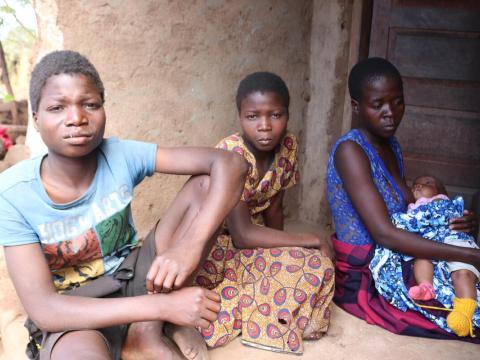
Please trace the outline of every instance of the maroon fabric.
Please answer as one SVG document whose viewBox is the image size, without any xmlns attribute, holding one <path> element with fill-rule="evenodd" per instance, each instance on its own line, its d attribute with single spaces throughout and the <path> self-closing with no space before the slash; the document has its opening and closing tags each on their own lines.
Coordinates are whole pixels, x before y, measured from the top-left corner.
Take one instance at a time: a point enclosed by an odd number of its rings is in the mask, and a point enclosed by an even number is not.
<svg viewBox="0 0 480 360">
<path fill-rule="evenodd" d="M 370 324 L 377 325 L 396 334 L 433 338 L 441 339 L 462 340 L 470 342 L 480 343 L 480 337 L 472 338 L 468 337 L 462 338 L 444 331 L 418 313 L 410 310 L 404 312 L 397 309 L 387 302 L 376 290 L 373 278 L 368 266 L 372 258 L 375 245 L 353 245 L 341 242 L 333 234 L 331 238 L 336 253 L 334 302 L 340 307 L 351 314 L 366 321 Z"/>
</svg>

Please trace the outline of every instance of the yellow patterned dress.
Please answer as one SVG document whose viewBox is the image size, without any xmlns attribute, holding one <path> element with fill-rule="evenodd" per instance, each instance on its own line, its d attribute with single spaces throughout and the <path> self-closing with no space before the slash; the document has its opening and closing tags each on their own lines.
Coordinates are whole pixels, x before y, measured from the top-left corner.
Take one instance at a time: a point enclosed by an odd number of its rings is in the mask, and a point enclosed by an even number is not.
<svg viewBox="0 0 480 360">
<path fill-rule="evenodd" d="M 236 249 L 227 230 L 227 235 L 220 235 L 210 254 L 195 278 L 196 284 L 215 290 L 221 297 L 221 309 L 215 322 L 202 333 L 209 347 L 216 347 L 226 344 L 242 333 L 243 344 L 274 351 L 301 354 L 303 350 L 303 332 L 308 325 L 310 337 L 319 336 L 328 329 L 330 313 L 328 307 L 333 295 L 334 285 L 334 268 L 332 262 L 317 250 L 298 247 L 243 249 Z M 254 156 L 248 149 L 239 134 L 234 134 L 222 140 L 216 147 L 236 152 L 244 156 L 250 166 L 242 198 L 248 205 L 252 222 L 259 225 L 264 225 L 262 212 L 270 206 L 271 199 L 280 191 L 295 185 L 298 180 L 297 159 L 297 140 L 293 134 L 287 134 L 276 152 L 274 161 L 264 177 L 260 180 Z"/>
</svg>

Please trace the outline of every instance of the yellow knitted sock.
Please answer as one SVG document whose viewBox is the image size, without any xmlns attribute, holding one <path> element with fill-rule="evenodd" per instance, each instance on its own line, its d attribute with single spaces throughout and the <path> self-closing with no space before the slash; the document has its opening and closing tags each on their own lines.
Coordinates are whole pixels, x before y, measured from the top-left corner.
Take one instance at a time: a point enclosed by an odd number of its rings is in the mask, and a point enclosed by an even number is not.
<svg viewBox="0 0 480 360">
<path fill-rule="evenodd" d="M 451 330 L 452 330 L 459 336 L 465 337 L 469 334 L 473 337 L 472 320 L 474 312 L 477 306 L 477 302 L 473 299 L 467 298 L 459 298 L 455 297 L 453 300 L 453 310 L 447 317 L 447 324 Z"/>
</svg>

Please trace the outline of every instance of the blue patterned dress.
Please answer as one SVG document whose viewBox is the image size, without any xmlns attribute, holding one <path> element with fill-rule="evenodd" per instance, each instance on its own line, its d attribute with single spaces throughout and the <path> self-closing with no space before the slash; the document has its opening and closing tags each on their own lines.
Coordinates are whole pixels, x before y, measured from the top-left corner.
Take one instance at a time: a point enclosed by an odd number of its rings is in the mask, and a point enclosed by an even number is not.
<svg viewBox="0 0 480 360">
<path fill-rule="evenodd" d="M 346 311 L 366 321 L 398 334 L 444 339 L 454 339 L 480 343 L 480 338 L 458 337 L 446 326 L 445 316 L 446 312 L 429 311 L 419 308 L 410 300 L 405 282 L 411 285 L 413 281 L 412 262 L 406 262 L 402 255 L 380 247 L 373 240 L 352 203 L 335 168 L 334 157 L 338 146 L 347 140 L 358 144 L 369 159 L 372 179 L 388 210 L 389 216 L 407 211 L 406 200 L 383 161 L 369 142 L 358 130 L 354 129 L 337 140 L 330 153 L 327 168 L 327 195 L 337 233 L 331 237 L 336 253 L 335 276 L 335 291 L 334 300 L 336 304 Z M 443 262 L 437 262 L 435 268 L 435 285 L 437 289 L 442 284 L 442 293 L 448 289 L 450 296 L 445 296 L 450 302 L 443 303 L 447 307 L 451 306 L 451 296 L 453 290 L 449 273 L 441 270 Z M 404 177 L 403 159 L 398 141 L 392 137 L 389 141 L 390 146 L 396 157 L 400 175 Z M 375 251 L 380 255 L 384 255 L 374 257 Z M 478 308 L 476 318 L 478 320 Z"/>
<path fill-rule="evenodd" d="M 449 220 L 463 215 L 464 203 L 462 198 L 457 198 L 453 200 L 444 199 L 433 201 L 419 206 L 404 213 L 396 213 L 392 215 L 392 221 L 397 228 L 416 233 L 427 239 L 443 243 L 458 240 L 466 242 L 472 248 L 477 247 L 472 237 L 465 233 L 449 230 Z M 451 331 L 447 326 L 445 318 L 436 316 L 417 306 L 410 297 L 402 278 L 402 262 L 411 260 L 411 257 L 377 246 L 374 257 L 369 265 L 374 277 L 377 291 L 396 307 L 404 311 L 408 309 L 419 311 L 444 330 Z M 437 294 L 436 300 L 448 309 L 452 308 L 453 298 L 455 296 L 447 261 L 434 261 L 434 279 L 433 283 Z M 476 308 L 473 319 L 474 327 L 480 328 L 480 308 Z M 480 286 L 477 282 L 477 301 L 480 301 Z"/>
<path fill-rule="evenodd" d="M 394 213 L 406 211 L 406 201 L 402 192 L 398 187 L 387 168 L 373 147 L 358 130 L 353 129 L 338 140 L 335 144 L 331 152 L 327 167 L 327 193 L 328 199 L 335 225 L 336 235 L 339 240 L 345 243 L 356 245 L 362 245 L 373 244 L 374 242 L 359 216 L 343 186 L 343 183 L 335 168 L 334 161 L 334 155 L 339 145 L 346 141 L 352 141 L 356 143 L 363 149 L 369 160 L 371 167 L 371 176 L 378 191 L 382 197 L 388 210 L 389 216 L 393 215 Z M 393 136 L 389 141 L 391 148 L 395 155 L 398 163 L 400 176 L 404 178 L 404 171 L 403 160 L 399 144 Z"/>
</svg>

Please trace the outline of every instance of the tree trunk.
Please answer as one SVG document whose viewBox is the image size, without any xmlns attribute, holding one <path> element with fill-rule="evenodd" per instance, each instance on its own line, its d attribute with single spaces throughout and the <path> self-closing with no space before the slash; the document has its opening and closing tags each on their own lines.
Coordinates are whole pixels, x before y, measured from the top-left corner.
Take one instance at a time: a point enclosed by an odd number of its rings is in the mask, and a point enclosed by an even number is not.
<svg viewBox="0 0 480 360">
<path fill-rule="evenodd" d="M 0 79 L 5 85 L 8 94 L 12 97 L 13 101 L 10 104 L 10 110 L 12 114 L 13 123 L 14 125 L 18 124 L 19 119 L 18 118 L 18 111 L 13 91 L 8 75 L 8 71 L 3 48 L 1 41 L 0 42 Z"/>
</svg>

